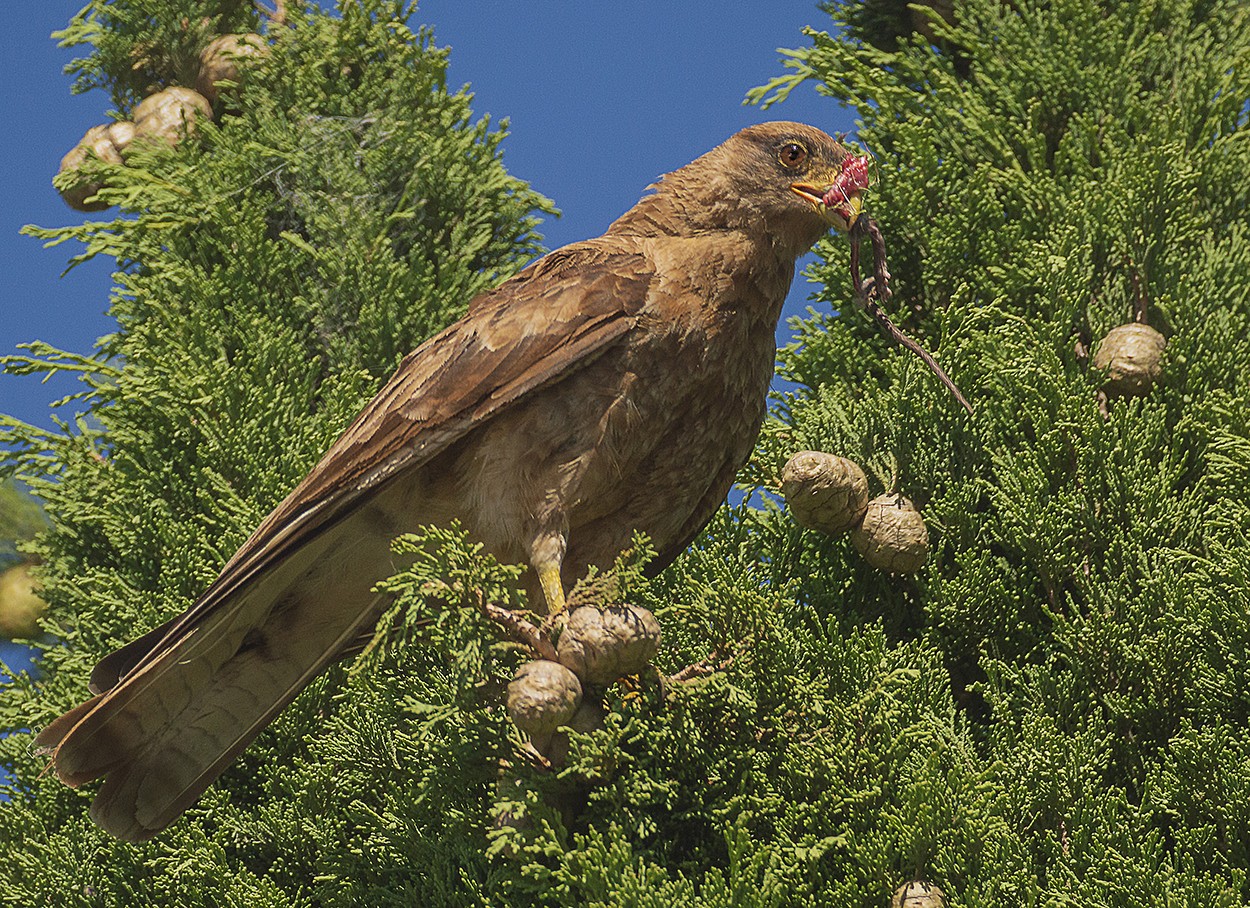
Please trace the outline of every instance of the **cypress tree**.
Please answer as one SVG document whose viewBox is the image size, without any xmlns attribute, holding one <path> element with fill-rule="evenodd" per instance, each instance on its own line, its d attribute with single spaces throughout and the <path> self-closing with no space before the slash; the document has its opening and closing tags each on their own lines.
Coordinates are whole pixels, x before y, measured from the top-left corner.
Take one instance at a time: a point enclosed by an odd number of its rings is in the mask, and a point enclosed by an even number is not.
<svg viewBox="0 0 1250 908">
<path fill-rule="evenodd" d="M 36 535 L 44 526 L 42 515 L 36 501 L 10 481 L 0 482 L 0 570 L 19 557 L 17 549 L 18 544 Z"/>
<path fill-rule="evenodd" d="M 898 646 L 921 646 L 949 672 L 958 736 L 982 766 L 993 803 L 956 805 L 952 824 L 1002 824 L 970 854 L 952 855 L 938 837 L 896 857 L 896 872 L 937 879 L 957 904 L 1240 905 L 1248 900 L 1246 635 L 1250 629 L 1250 496 L 1245 488 L 1250 459 L 1250 283 L 1245 181 L 1250 17 L 1239 2 L 967 2 L 927 17 L 933 41 L 903 29 L 882 34 L 891 2 L 827 3 L 839 32 L 810 31 L 812 46 L 789 53 L 788 72 L 755 94 L 775 102 L 806 78 L 860 114 L 859 136 L 876 154 L 881 179 L 871 204 L 888 246 L 894 296 L 886 305 L 905 330 L 923 338 L 979 409 L 967 420 L 917 361 L 884 345 L 869 320 L 847 307 L 847 246 L 826 242 L 817 271 L 836 315 L 805 319 L 781 369 L 802 388 L 782 401 L 757 463 L 763 483 L 794 448 L 821 448 L 864 463 L 875 491 L 896 489 L 920 503 L 933 541 L 927 565 L 912 579 L 876 575 L 842 545 L 808 532 L 796 537 L 779 513 L 759 547 L 799 581 L 802 599 L 846 628 L 876 625 Z M 1167 340 L 1154 382 L 1128 389 L 1105 360 L 1119 326 L 1146 322 Z"/>
</svg>

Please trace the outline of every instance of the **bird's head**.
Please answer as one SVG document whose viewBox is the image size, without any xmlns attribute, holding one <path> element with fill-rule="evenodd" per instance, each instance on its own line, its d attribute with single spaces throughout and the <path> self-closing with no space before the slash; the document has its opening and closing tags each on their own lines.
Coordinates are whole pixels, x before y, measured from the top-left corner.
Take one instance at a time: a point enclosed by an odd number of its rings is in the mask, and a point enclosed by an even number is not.
<svg viewBox="0 0 1250 908">
<path fill-rule="evenodd" d="M 823 229 L 833 228 L 848 233 L 862 211 L 864 194 L 869 184 L 869 158 L 858 155 L 819 129 L 795 122 L 771 122 L 744 129 L 723 145 L 731 158 L 741 162 L 736 178 L 743 182 L 744 194 L 753 194 L 767 211 L 786 214 L 795 219 L 819 219 Z"/>
<path fill-rule="evenodd" d="M 831 136 L 816 128 L 799 123 L 764 123 L 743 130 L 723 146 L 745 165 L 741 172 L 758 198 L 769 200 L 769 207 L 793 214 L 797 219 L 804 215 L 817 215 L 826 227 L 848 232 L 864 209 L 864 194 L 869 185 L 869 158 L 856 154 Z"/>
<path fill-rule="evenodd" d="M 853 152 L 825 132 L 804 124 L 784 121 L 759 124 L 740 131 L 706 157 L 720 157 L 720 171 L 728 182 L 720 191 L 741 201 L 737 214 L 747 222 L 758 223 L 790 253 L 801 254 L 831 227 L 847 233 L 860 215 L 869 181 L 868 159 Z"/>
<path fill-rule="evenodd" d="M 722 229 L 761 229 L 797 256 L 830 228 L 848 232 L 862 212 L 864 194 L 869 184 L 868 158 L 857 155 L 825 132 L 801 123 L 780 121 L 760 124 L 742 130 L 716 148 L 682 168 L 665 176 L 651 196 L 617 224 L 662 229 L 658 232 L 686 233 Z"/>
</svg>

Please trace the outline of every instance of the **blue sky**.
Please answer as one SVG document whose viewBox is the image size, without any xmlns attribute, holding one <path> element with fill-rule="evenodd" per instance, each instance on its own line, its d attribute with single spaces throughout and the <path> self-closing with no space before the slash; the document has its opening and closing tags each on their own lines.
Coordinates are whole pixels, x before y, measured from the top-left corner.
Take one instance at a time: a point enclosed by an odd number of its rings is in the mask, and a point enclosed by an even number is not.
<svg viewBox="0 0 1250 908">
<path fill-rule="evenodd" d="M 478 0 L 425 0 L 414 20 L 432 26 L 437 44 L 451 47 L 450 83 L 472 85 L 475 113 L 509 118 L 511 134 L 504 146 L 506 167 L 555 201 L 564 214 L 541 228 L 549 249 L 596 234 L 635 202 L 655 176 L 686 163 L 746 125 L 770 119 L 799 119 L 833 132 L 853 130 L 853 115 L 806 85 L 770 112 L 741 105 L 746 91 L 781 72 L 777 48 L 807 45 L 802 26 L 831 27 L 813 0 L 771 0 L 767 2 L 674 3 L 669 0 L 576 3 L 547 0 L 513 4 Z M 66 24 L 83 0 L 47 0 L 6 15 L 0 44 L 8 78 L 0 94 L 3 117 L 3 203 L 0 207 L 0 353 L 14 352 L 17 343 L 37 339 L 81 353 L 113 328 L 106 313 L 111 282 L 109 262 L 97 261 L 60 277 L 72 250 L 68 245 L 45 251 L 37 240 L 17 234 L 22 225 L 58 226 L 85 218 L 64 205 L 49 182 L 61 158 L 90 126 L 106 121 L 110 101 L 102 91 L 73 96 L 61 68 L 76 54 L 56 47 L 48 34 Z M 0 377 L 0 411 L 43 426 L 50 425 L 48 403 L 76 389 L 72 383 Z M 802 312 L 812 288 L 801 279 L 795 281 L 787 311 Z"/>
</svg>

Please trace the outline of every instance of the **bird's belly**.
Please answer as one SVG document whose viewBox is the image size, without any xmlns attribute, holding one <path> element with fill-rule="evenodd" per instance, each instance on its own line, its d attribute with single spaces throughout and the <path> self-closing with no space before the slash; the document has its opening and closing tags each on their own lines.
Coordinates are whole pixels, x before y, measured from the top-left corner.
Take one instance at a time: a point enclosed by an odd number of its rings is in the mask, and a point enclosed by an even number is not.
<svg viewBox="0 0 1250 908">
<path fill-rule="evenodd" d="M 702 499 L 710 481 L 723 474 L 727 463 L 735 470 L 748 456 L 759 428 L 758 407 L 747 400 L 712 399 L 697 396 L 671 397 L 655 412 L 636 415 L 628 428 L 629 438 L 589 454 L 585 471 L 569 502 L 572 528 L 614 514 L 652 537 L 658 546 L 669 543 L 670 534 L 685 524 L 689 509 L 686 502 Z"/>
<path fill-rule="evenodd" d="M 746 461 L 759 431 L 772 365 L 771 349 L 756 369 L 727 370 L 710 366 L 690 368 L 677 356 L 656 354 L 649 363 L 632 351 L 608 355 L 479 427 L 426 467 L 409 497 L 414 511 L 435 517 L 439 524 L 455 518 L 498 559 L 514 563 L 531 561 L 533 541 L 553 529 L 567 533 L 566 581 L 576 580 L 589 564 L 608 568 L 637 531 L 648 536 L 658 551 L 680 544 L 690 535 L 691 514 L 727 493 L 734 471 Z"/>
<path fill-rule="evenodd" d="M 729 490 L 733 475 L 750 455 L 762 421 L 773 359 L 768 358 L 766 373 L 753 375 L 749 369 L 728 377 L 723 369 L 680 368 L 668 363 L 651 374 L 664 376 L 664 381 L 626 380 L 618 399 L 601 419 L 599 443 L 586 452 L 577 483 L 567 490 L 566 504 L 569 526 L 569 573 L 578 577 L 588 564 L 608 567 L 637 531 L 646 535 L 659 552 L 684 543 L 690 535 L 691 520 L 710 498 L 718 503 Z"/>
</svg>

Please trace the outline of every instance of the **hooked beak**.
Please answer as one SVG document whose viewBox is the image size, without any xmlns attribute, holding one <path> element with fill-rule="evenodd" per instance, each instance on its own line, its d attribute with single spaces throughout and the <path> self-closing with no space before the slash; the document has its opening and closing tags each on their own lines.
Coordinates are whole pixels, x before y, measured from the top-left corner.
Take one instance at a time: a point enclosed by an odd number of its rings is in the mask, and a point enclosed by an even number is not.
<svg viewBox="0 0 1250 908">
<path fill-rule="evenodd" d="M 795 183 L 790 186 L 790 190 L 817 208 L 826 223 L 843 232 L 849 232 L 863 210 L 863 194 L 869 184 L 867 157 L 851 156 L 840 170 L 831 175 L 828 181 Z"/>
</svg>

